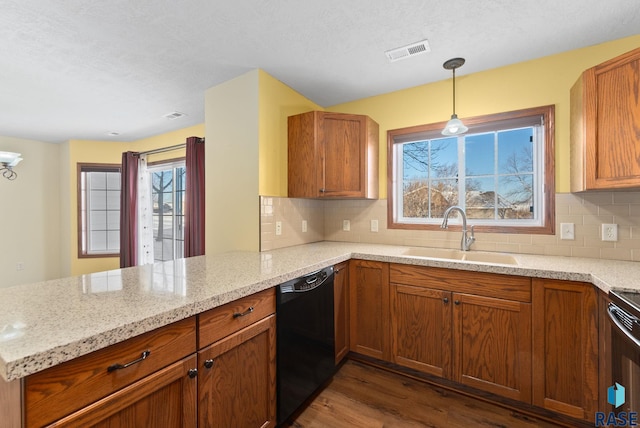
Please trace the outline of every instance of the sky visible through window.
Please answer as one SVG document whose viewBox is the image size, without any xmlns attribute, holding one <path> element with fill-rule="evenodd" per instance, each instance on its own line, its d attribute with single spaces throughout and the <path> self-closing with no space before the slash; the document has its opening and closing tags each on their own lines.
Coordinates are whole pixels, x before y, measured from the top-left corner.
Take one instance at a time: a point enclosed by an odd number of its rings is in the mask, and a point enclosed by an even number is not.
<svg viewBox="0 0 640 428">
<path fill-rule="evenodd" d="M 531 217 L 533 209 L 534 149 L 534 127 L 526 127 L 493 132 L 470 134 L 460 137 L 446 137 L 403 144 L 403 184 L 405 197 L 410 195 L 408 200 L 421 189 L 429 189 L 428 195 L 430 200 L 428 212 L 424 209 L 419 212 L 406 211 L 404 216 L 415 217 L 438 217 L 446 205 L 462 205 L 471 210 L 475 209 L 475 213 L 468 213 L 470 217 L 487 218 L 493 209 L 496 218 L 518 216 L 516 218 Z M 459 200 L 458 193 L 461 189 L 464 193 L 464 200 Z"/>
</svg>

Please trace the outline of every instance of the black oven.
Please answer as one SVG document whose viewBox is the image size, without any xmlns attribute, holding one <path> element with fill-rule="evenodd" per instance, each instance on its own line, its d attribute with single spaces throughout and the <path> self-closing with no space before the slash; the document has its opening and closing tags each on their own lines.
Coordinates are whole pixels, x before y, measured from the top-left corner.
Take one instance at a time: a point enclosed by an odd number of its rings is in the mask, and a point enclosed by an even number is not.
<svg viewBox="0 0 640 428">
<path fill-rule="evenodd" d="M 607 310 L 611 328 L 610 350 L 611 366 L 611 381 L 607 393 L 607 401 L 611 406 L 612 411 L 617 414 L 624 412 L 628 415 L 640 412 L 640 292 L 619 292 L 613 291 L 609 293 L 611 301 L 608 305 Z"/>
</svg>

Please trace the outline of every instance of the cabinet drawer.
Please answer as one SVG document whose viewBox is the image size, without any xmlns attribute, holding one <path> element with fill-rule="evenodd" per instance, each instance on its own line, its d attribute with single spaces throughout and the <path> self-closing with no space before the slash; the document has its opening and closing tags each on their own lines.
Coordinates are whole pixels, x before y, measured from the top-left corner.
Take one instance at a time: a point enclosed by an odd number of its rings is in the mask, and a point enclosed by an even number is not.
<svg viewBox="0 0 640 428">
<path fill-rule="evenodd" d="M 149 332 L 26 377 L 25 385 L 26 427 L 42 426 L 52 422 L 143 378 L 196 351 L 195 316 Z M 144 351 L 150 351 L 149 355 L 143 360 L 126 367 L 109 371 L 109 367 L 115 364 L 124 364 L 140 359 Z"/>
<path fill-rule="evenodd" d="M 531 302 L 531 278 L 481 272 L 472 272 L 441 268 L 416 266 L 399 264 L 390 264 L 390 283 L 412 285 L 483 296 L 525 302 Z"/>
<path fill-rule="evenodd" d="M 276 300 L 275 295 L 275 288 L 271 288 L 226 304 L 198 315 L 199 349 L 209 345 L 269 315 L 275 313 Z"/>
</svg>

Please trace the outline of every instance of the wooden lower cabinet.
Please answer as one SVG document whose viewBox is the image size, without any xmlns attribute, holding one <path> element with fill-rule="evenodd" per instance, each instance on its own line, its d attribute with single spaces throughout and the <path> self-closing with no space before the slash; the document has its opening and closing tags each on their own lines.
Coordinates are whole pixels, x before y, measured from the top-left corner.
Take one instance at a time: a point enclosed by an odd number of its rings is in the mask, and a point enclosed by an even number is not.
<svg viewBox="0 0 640 428">
<path fill-rule="evenodd" d="M 452 351 L 451 292 L 440 290 L 401 284 L 391 284 L 392 353 L 393 361 L 397 364 L 437 376 L 448 378 L 452 377 Z"/>
<path fill-rule="evenodd" d="M 349 278 L 348 262 L 344 262 L 334 266 L 334 317 L 335 339 L 335 361 L 336 365 L 345 358 L 349 351 Z"/>
<path fill-rule="evenodd" d="M 531 403 L 531 304 L 526 301 L 530 299 L 530 279 L 501 275 L 464 272 L 444 269 L 396 265 L 391 266 L 391 297 L 392 355 L 394 363 L 423 372 L 450 379 L 462 384 L 524 402 Z M 475 294 L 454 292 L 458 290 L 472 291 L 474 283 L 476 293 L 487 292 L 482 286 L 483 282 L 491 284 L 490 297 Z M 523 300 L 507 300 L 506 297 Z"/>
<path fill-rule="evenodd" d="M 598 409 L 598 310 L 597 293 L 592 284 L 546 279 L 533 279 L 533 404 L 551 410 L 577 418 L 594 421 L 595 413 Z"/>
<path fill-rule="evenodd" d="M 197 380 L 195 374 L 189 375 L 191 369 L 196 368 L 196 356 L 193 355 L 156 372 L 131 385 L 108 396 L 50 425 L 52 427 L 159 427 L 175 428 L 196 426 L 197 412 Z"/>
<path fill-rule="evenodd" d="M 531 304 L 527 303 L 477 295 L 453 293 L 453 380 L 462 384 L 526 403 L 531 403 Z"/>
<path fill-rule="evenodd" d="M 358 260 L 351 260 L 349 266 L 350 332 L 350 350 L 368 356 L 389 361 L 391 356 L 390 347 L 390 332 L 389 323 L 390 319 L 389 264 L 382 262 Z"/>
<path fill-rule="evenodd" d="M 198 352 L 198 426 L 202 428 L 207 427 L 270 427 L 276 425 L 276 332 L 275 315 L 271 315 L 203 349 Z"/>
</svg>

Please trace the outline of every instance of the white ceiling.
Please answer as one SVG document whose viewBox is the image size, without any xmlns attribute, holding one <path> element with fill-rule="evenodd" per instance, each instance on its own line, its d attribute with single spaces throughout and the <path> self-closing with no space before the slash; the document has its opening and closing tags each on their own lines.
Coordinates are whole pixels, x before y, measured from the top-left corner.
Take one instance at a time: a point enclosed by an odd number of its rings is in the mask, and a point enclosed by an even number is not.
<svg viewBox="0 0 640 428">
<path fill-rule="evenodd" d="M 638 34 L 640 27 L 640 3 L 634 0 L 298 0 L 59 0 L 3 0 L 0 15 L 0 135 L 51 142 L 79 139 L 131 141 L 204 122 L 204 90 L 258 67 L 324 107 L 449 78 L 452 74 L 441 66 L 446 59 L 459 56 L 466 58 L 466 64 L 456 72 L 459 76 Z M 389 64 L 384 51 L 427 38 L 432 52 Z M 171 121 L 162 116 L 177 111 L 188 116 Z M 118 131 L 118 138 L 107 135 Z"/>
</svg>

